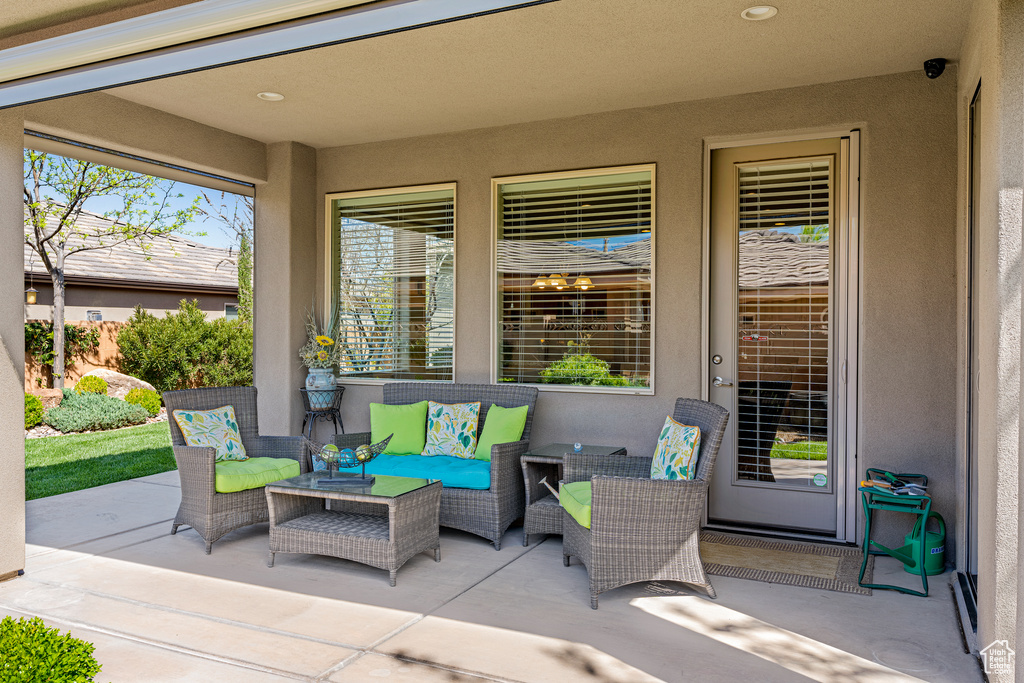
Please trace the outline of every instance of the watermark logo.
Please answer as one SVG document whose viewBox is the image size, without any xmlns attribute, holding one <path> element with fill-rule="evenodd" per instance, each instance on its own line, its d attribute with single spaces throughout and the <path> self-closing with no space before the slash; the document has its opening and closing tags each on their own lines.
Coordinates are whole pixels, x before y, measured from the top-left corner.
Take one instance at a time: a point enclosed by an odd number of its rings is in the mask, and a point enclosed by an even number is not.
<svg viewBox="0 0 1024 683">
<path fill-rule="evenodd" d="M 996 640 L 980 651 L 984 664 L 984 670 L 986 674 L 1012 674 L 1014 670 L 1014 662 L 1015 652 L 1010 648 L 1007 640 Z"/>
</svg>

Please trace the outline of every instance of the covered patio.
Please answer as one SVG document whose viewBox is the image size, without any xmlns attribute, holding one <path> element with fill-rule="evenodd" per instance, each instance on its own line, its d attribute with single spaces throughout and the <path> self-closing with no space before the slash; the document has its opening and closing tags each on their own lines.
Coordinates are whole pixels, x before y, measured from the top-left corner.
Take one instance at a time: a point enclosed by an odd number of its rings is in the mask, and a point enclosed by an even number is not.
<svg viewBox="0 0 1024 683">
<path fill-rule="evenodd" d="M 589 609 L 587 572 L 577 563 L 563 568 L 558 536 L 522 548 L 519 526 L 508 531 L 500 553 L 470 534 L 443 529 L 441 564 L 424 552 L 400 570 L 396 588 L 388 587 L 387 572 L 348 561 L 308 555 L 279 555 L 274 569 L 266 567 L 266 524 L 230 533 L 207 558 L 197 533 L 184 528 L 172 537 L 167 532 L 178 502 L 177 473 L 167 473 L 28 502 L 26 576 L 0 586 L 0 614 L 35 615 L 96 644 L 104 681 L 270 681 L 283 680 L 352 681 L 596 681 L 620 683 L 651 681 L 927 681 L 958 683 L 983 680 L 977 660 L 964 650 L 949 589 L 940 583 L 926 599 L 880 591 L 865 596 L 714 576 L 720 599 L 714 601 L 680 584 L 638 584 L 605 593 L 599 611 Z M 878 560 L 875 577 L 906 584 L 897 563 Z"/>
<path fill-rule="evenodd" d="M 991 643 L 1024 648 L 1022 571 L 1020 348 L 1024 172 L 1024 3 L 993 0 L 778 1 L 775 15 L 743 13 L 749 2 L 693 0 L 116 1 L 61 0 L 62 13 L 32 6 L 0 40 L 0 581 L 0 611 L 41 616 L 97 641 L 107 677 L 130 680 L 163 671 L 195 678 L 362 680 L 388 674 L 418 680 L 708 679 L 976 680 L 979 653 Z M 254 363 L 262 435 L 296 435 L 301 429 L 306 311 L 350 295 L 341 285 L 376 276 L 344 269 L 366 255 L 342 228 L 415 195 L 446 208 L 404 232 L 382 218 L 372 235 L 399 276 L 374 280 L 387 301 L 352 324 L 402 310 L 375 335 L 395 340 L 384 364 L 338 366 L 344 423 L 350 433 L 369 429 L 369 407 L 395 379 L 540 386 L 530 445 L 584 442 L 650 455 L 676 397 L 699 398 L 726 405 L 739 425 L 738 395 L 774 385 L 780 397 L 768 429 L 720 458 L 704 523 L 717 528 L 856 547 L 865 527 L 856 486 L 870 467 L 928 474 L 935 509 L 946 519 L 945 572 L 925 599 L 877 591 L 871 598 L 714 576 L 719 599 L 712 602 L 679 585 L 639 584 L 615 590 L 592 613 L 582 567 L 562 568 L 558 536 L 524 549 L 514 525 L 497 553 L 479 539 L 442 528 L 443 562 L 418 557 L 402 570 L 395 590 L 373 569 L 315 556 L 284 557 L 267 570 L 265 525 L 232 532 L 208 558 L 194 533 L 167 534 L 179 496 L 174 474 L 24 503 L 22 150 L 27 146 L 253 195 L 255 208 Z M 632 182 L 631 218 L 535 220 L 509 230 L 516 193 L 559 192 L 576 182 L 609 204 Z M 783 164 L 808 186 L 805 214 L 718 220 L 764 190 L 760 178 Z M 734 278 L 741 233 L 748 230 L 805 271 L 803 278 Z M 605 374 L 590 385 L 546 383 L 544 372 L 591 343 Z M 891 517 L 875 526 L 883 542 L 898 546 L 906 526 Z M 881 557 L 875 577 L 908 579 L 899 566 Z M 779 357 L 797 358 L 803 377 L 766 377 L 790 366 Z M 924 74 L 922 62 L 944 58 L 945 72 Z M 575 216 L 600 214 L 579 194 Z M 1020 677 L 1012 662 L 989 680 Z M 824 186 L 824 215 L 812 206 Z"/>
</svg>

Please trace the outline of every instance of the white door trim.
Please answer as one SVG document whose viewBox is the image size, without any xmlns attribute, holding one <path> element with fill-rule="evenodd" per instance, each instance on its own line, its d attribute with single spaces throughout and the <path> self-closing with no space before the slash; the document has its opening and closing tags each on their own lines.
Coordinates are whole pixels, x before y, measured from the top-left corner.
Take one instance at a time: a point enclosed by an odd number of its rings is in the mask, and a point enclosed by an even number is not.
<svg viewBox="0 0 1024 683">
<path fill-rule="evenodd" d="M 806 131 L 774 135 L 755 134 L 724 137 L 709 137 L 704 139 L 702 201 L 701 366 L 701 398 L 708 401 L 711 372 L 709 354 L 710 345 L 711 229 L 711 152 L 716 149 L 832 138 L 843 139 L 843 160 L 846 182 L 839 188 L 840 200 L 839 217 L 842 251 L 836 263 L 837 283 L 841 290 L 835 301 L 839 312 L 837 316 L 836 358 L 845 358 L 846 367 L 837 369 L 837 380 L 842 385 L 845 381 L 846 391 L 836 393 L 841 398 L 835 412 L 843 424 L 837 425 L 836 440 L 842 442 L 846 467 L 837 468 L 838 484 L 844 488 L 844 495 L 837 497 L 837 541 L 856 542 L 858 455 L 860 425 L 858 417 L 859 392 L 860 290 L 861 269 L 860 236 L 861 189 L 860 184 L 860 130 L 847 128 Z M 779 531 L 779 535 L 806 537 Z M 705 508 L 703 522 L 707 524 L 707 512 Z"/>
</svg>

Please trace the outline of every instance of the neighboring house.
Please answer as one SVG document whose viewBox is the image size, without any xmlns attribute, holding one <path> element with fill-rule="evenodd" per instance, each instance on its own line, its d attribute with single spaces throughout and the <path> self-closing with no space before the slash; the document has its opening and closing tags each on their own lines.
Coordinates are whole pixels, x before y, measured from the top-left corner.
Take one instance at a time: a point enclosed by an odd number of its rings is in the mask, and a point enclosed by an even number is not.
<svg viewBox="0 0 1024 683">
<path fill-rule="evenodd" d="M 65 317 L 67 321 L 127 321 L 138 304 L 158 317 L 177 309 L 181 299 L 196 300 L 209 319 L 236 316 L 238 296 L 236 254 L 229 250 L 209 246 L 175 235 L 165 235 L 137 243 L 122 243 L 114 246 L 81 252 L 69 257 L 66 262 L 66 302 Z M 38 254 L 25 244 L 25 287 L 37 289 L 37 304 L 25 304 L 25 320 L 52 320 L 53 293 L 50 278 Z M 94 223 L 99 230 L 109 221 L 100 216 L 86 214 L 79 220 L 88 231 Z"/>
<path fill-rule="evenodd" d="M 676 396 L 703 397 L 728 407 L 734 417 L 711 484 L 707 522 L 714 527 L 859 545 L 864 521 L 856 488 L 867 467 L 925 473 L 948 532 L 946 553 L 967 639 L 974 652 L 997 639 L 1018 650 L 1024 643 L 1024 538 L 1021 373 L 1024 150 L 1024 2 L 992 0 L 779 0 L 777 16 L 721 0 L 513 0 L 299 3 L 62 0 L 60 10 L 25 2 L 0 38 L 0 241 L 20 245 L 21 146 L 105 161 L 255 196 L 255 374 L 263 432 L 299 433 L 304 370 L 295 362 L 310 301 L 345 305 L 344 423 L 362 431 L 386 381 L 427 377 L 464 382 L 535 381 L 535 375 L 503 374 L 518 361 L 538 372 L 576 341 L 611 364 L 627 385 L 542 386 L 533 441 L 619 444 L 649 454 Z M 825 473 L 774 482 L 763 452 L 793 395 L 805 398 L 805 440 L 825 440 Z M 0 483 L 0 578 L 24 567 L 22 450 L 12 444 Z M 0 248 L 0 337 L 12 358 L 20 355 L 22 259 Z M 20 442 L 20 377 L 0 366 L 0 443 Z M 535 345 L 511 361 L 503 343 L 526 316 Z M 829 225 L 827 269 L 822 245 L 777 236 L 779 232 L 813 236 Z M 744 447 L 735 430 L 749 419 L 769 429 Z M 541 243 L 563 243 L 507 269 L 497 266 Z M 900 521 L 880 519 L 876 528 L 892 543 L 906 532 Z M 567 337 L 550 356 L 540 354 L 549 330 Z M 949 574 L 932 581 L 934 593 L 945 589 Z M 1020 667 L 993 680 L 1024 676 Z"/>
</svg>

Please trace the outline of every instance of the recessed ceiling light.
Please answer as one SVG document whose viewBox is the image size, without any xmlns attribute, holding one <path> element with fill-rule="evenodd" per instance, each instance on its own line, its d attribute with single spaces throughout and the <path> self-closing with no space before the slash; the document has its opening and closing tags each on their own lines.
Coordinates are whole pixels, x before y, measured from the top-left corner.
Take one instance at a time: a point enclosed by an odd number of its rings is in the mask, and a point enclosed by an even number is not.
<svg viewBox="0 0 1024 683">
<path fill-rule="evenodd" d="M 266 101 L 280 101 L 284 99 L 284 95 L 276 92 L 265 91 L 257 93 L 257 98 Z"/>
<path fill-rule="evenodd" d="M 754 6 L 741 11 L 741 18 L 752 21 L 758 21 L 768 19 L 775 16 L 778 12 L 777 8 L 773 6 Z"/>
</svg>

